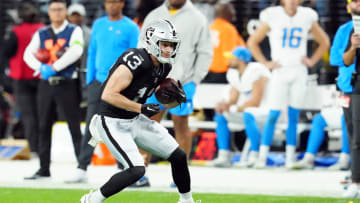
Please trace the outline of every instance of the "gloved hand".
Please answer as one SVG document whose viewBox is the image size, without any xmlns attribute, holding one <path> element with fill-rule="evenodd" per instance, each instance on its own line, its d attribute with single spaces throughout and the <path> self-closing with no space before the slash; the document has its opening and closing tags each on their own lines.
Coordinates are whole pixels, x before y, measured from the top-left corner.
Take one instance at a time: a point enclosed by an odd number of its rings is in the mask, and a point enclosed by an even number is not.
<svg viewBox="0 0 360 203">
<path fill-rule="evenodd" d="M 56 75 L 56 71 L 54 71 L 50 65 L 46 64 L 42 64 L 40 68 L 41 75 L 44 80 L 48 80 L 48 78 L 50 78 L 52 76 Z"/>
<path fill-rule="evenodd" d="M 149 104 L 143 104 L 141 108 L 141 113 L 147 116 L 147 117 L 151 117 L 158 113 L 159 113 L 160 109 L 160 108 L 159 104 L 155 104 L 151 103 Z"/>
</svg>

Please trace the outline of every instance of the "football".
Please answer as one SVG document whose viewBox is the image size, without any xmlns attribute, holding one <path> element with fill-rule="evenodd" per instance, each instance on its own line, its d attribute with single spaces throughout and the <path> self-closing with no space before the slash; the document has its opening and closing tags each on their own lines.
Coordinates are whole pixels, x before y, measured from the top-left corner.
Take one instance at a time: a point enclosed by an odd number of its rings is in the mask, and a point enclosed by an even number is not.
<svg viewBox="0 0 360 203">
<path fill-rule="evenodd" d="M 34 54 L 37 59 L 42 63 L 46 63 L 45 64 L 49 62 L 50 58 L 50 54 L 48 50 L 44 49 L 38 49 L 38 51 Z"/>
<path fill-rule="evenodd" d="M 175 97 L 173 97 L 166 93 L 170 91 L 177 91 L 178 84 L 177 81 L 171 78 L 166 78 L 158 87 L 155 92 L 155 96 L 158 101 L 162 104 L 172 104 L 176 106 L 178 105 L 178 102 L 177 102 Z"/>
</svg>

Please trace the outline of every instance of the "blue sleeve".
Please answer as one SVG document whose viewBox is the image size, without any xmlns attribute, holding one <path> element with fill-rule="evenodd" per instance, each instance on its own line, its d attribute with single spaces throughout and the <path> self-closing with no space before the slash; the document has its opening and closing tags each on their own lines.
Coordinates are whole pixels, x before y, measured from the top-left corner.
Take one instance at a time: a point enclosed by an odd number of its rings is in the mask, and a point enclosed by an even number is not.
<svg viewBox="0 0 360 203">
<path fill-rule="evenodd" d="M 343 54 L 345 53 L 347 46 L 349 42 L 349 35 L 352 29 L 347 29 L 347 27 L 343 27 L 342 25 L 337 31 L 333 41 L 333 45 L 331 46 L 330 53 L 330 64 L 334 66 L 345 66 L 343 59 Z"/>
<path fill-rule="evenodd" d="M 130 32 L 130 37 L 129 35 L 130 42 L 129 47 L 132 48 L 136 48 L 137 46 L 139 37 L 140 31 L 139 27 L 137 25 L 133 27 L 132 32 Z"/>
<path fill-rule="evenodd" d="M 87 63 L 86 82 L 87 85 L 91 83 L 95 78 L 96 72 L 95 62 L 96 56 L 96 36 L 95 38 L 96 32 L 96 22 L 95 22 L 92 28 L 91 34 L 90 37 L 90 41 L 88 49 Z"/>
</svg>

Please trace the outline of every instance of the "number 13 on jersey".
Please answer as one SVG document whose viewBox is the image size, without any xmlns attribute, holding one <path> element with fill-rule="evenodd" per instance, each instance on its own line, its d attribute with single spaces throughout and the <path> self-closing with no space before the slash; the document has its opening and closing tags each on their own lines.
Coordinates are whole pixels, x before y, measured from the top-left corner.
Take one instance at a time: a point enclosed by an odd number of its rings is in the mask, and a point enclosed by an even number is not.
<svg viewBox="0 0 360 203">
<path fill-rule="evenodd" d="M 283 29 L 283 34 L 282 47 L 284 48 L 288 46 L 288 47 L 293 48 L 297 48 L 299 47 L 301 42 L 301 38 L 302 28 L 300 27 L 295 27 L 290 29 L 286 28 Z"/>
</svg>

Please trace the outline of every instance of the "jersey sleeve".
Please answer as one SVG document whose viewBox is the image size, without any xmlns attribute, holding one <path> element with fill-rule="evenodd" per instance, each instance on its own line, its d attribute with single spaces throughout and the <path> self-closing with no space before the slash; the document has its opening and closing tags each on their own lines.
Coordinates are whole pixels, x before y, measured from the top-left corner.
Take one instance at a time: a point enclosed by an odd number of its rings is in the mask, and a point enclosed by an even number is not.
<svg viewBox="0 0 360 203">
<path fill-rule="evenodd" d="M 248 81 L 251 85 L 252 84 L 258 80 L 262 77 L 270 78 L 271 73 L 269 71 L 266 67 L 259 63 L 252 63 L 251 67 L 248 67 L 252 69 L 251 70 L 247 76 Z"/>
<path fill-rule="evenodd" d="M 260 22 L 263 23 L 270 25 L 271 17 L 270 17 L 273 10 L 272 8 L 268 8 L 266 9 L 262 11 L 261 10 L 260 17 Z"/>
<path fill-rule="evenodd" d="M 311 8 L 307 8 L 306 13 L 305 17 L 306 16 L 308 16 L 309 20 L 311 23 L 312 25 L 315 21 L 316 23 L 319 19 L 319 17 L 316 11 Z"/>
<path fill-rule="evenodd" d="M 236 70 L 231 68 L 229 69 L 228 70 L 226 76 L 226 77 L 228 81 L 231 86 L 237 86 L 237 85 L 239 82 L 239 72 Z"/>
</svg>

